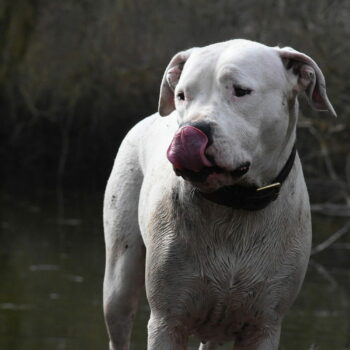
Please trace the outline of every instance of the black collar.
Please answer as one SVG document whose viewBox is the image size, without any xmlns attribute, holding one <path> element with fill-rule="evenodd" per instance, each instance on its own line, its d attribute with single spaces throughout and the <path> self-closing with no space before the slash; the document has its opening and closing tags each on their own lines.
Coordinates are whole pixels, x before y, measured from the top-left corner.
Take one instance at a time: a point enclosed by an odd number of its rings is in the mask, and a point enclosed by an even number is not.
<svg viewBox="0 0 350 350">
<path fill-rule="evenodd" d="M 199 192 L 202 196 L 208 200 L 216 203 L 220 205 L 231 207 L 235 209 L 240 209 L 252 211 L 263 209 L 278 197 L 282 184 L 288 176 L 293 166 L 296 154 L 296 146 L 294 145 L 290 155 L 286 163 L 281 171 L 275 179 L 268 185 L 261 187 L 253 186 L 247 187 L 236 185 L 223 187 L 211 193 L 207 193 Z"/>
</svg>

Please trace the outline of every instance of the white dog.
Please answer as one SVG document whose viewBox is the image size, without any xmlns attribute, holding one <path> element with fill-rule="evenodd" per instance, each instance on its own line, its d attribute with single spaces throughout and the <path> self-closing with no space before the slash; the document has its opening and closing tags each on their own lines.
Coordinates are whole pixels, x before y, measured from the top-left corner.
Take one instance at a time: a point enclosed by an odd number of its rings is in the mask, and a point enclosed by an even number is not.
<svg viewBox="0 0 350 350">
<path fill-rule="evenodd" d="M 336 114 L 327 97 L 324 77 L 317 64 L 308 56 L 289 48 L 276 48 L 245 40 L 234 40 L 199 48 L 195 48 L 176 54 L 166 69 L 161 86 L 159 112 L 143 120 L 132 129 L 121 144 L 106 190 L 104 206 L 104 221 L 106 248 L 106 267 L 104 285 L 104 312 L 110 339 L 110 350 L 129 350 L 130 334 L 139 296 L 145 284 L 151 314 L 148 326 L 148 350 L 186 350 L 189 335 L 196 335 L 201 342 L 200 350 L 214 349 L 219 343 L 234 340 L 236 350 L 274 350 L 278 348 L 282 320 L 297 295 L 303 281 L 309 258 L 311 239 L 311 230 L 309 201 L 299 158 L 295 148 L 299 93 L 305 92 L 313 108 Z"/>
</svg>

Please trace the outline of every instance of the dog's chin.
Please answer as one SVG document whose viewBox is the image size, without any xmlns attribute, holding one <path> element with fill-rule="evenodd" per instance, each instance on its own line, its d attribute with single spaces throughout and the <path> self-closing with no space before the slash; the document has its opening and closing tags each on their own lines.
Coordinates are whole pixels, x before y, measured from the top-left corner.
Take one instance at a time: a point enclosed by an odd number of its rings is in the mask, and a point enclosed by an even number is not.
<svg viewBox="0 0 350 350">
<path fill-rule="evenodd" d="M 209 193 L 214 191 L 222 187 L 234 185 L 237 181 L 228 173 L 211 173 L 213 174 L 209 174 L 205 180 L 201 182 L 198 182 L 190 181 L 193 186 L 197 188 L 201 191 L 205 193 Z"/>
<path fill-rule="evenodd" d="M 218 169 L 218 171 L 213 170 L 207 171 L 202 171 L 197 173 L 190 171 L 179 171 L 175 170 L 176 174 L 181 177 L 202 192 L 207 193 L 213 192 L 222 187 L 231 186 L 237 183 L 239 179 L 233 177 L 231 173 Z"/>
</svg>

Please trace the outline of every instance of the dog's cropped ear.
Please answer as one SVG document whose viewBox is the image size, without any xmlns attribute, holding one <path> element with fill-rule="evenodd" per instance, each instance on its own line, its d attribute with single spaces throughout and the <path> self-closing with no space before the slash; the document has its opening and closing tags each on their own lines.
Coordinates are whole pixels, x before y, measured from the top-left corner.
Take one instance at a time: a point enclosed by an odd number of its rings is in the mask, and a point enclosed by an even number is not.
<svg viewBox="0 0 350 350">
<path fill-rule="evenodd" d="M 297 75 L 297 83 L 293 90 L 297 93 L 303 91 L 305 92 L 309 102 L 314 109 L 322 111 L 327 111 L 336 117 L 336 113 L 327 96 L 325 78 L 320 68 L 312 58 L 289 47 L 277 48 L 278 51 L 287 70 L 292 74 Z"/>
<path fill-rule="evenodd" d="M 158 111 L 161 116 L 166 116 L 170 114 L 175 108 L 174 96 L 174 92 L 175 88 L 178 83 L 184 66 L 187 60 L 195 49 L 193 48 L 188 50 L 179 52 L 172 58 L 165 71 L 163 77 L 160 89 L 160 93 Z"/>
</svg>

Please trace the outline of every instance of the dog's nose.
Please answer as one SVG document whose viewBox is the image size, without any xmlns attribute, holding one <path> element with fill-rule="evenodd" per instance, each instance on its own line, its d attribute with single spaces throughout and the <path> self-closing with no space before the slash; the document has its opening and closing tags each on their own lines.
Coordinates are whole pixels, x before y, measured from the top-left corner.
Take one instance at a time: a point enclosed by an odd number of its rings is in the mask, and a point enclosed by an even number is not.
<svg viewBox="0 0 350 350">
<path fill-rule="evenodd" d="M 208 122 L 202 121 L 195 121 L 197 122 L 192 122 L 184 124 L 183 126 L 191 126 L 201 131 L 207 136 L 208 140 L 208 142 L 207 147 L 211 145 L 213 141 L 212 134 L 212 126 Z"/>
<path fill-rule="evenodd" d="M 192 125 L 187 124 L 179 129 L 174 136 L 172 141 L 167 151 L 167 158 L 172 163 L 174 168 L 178 170 L 190 170 L 198 172 L 204 168 L 212 166 L 212 164 L 205 155 L 205 151 L 209 143 L 209 139 L 206 133 L 202 130 Z"/>
</svg>

